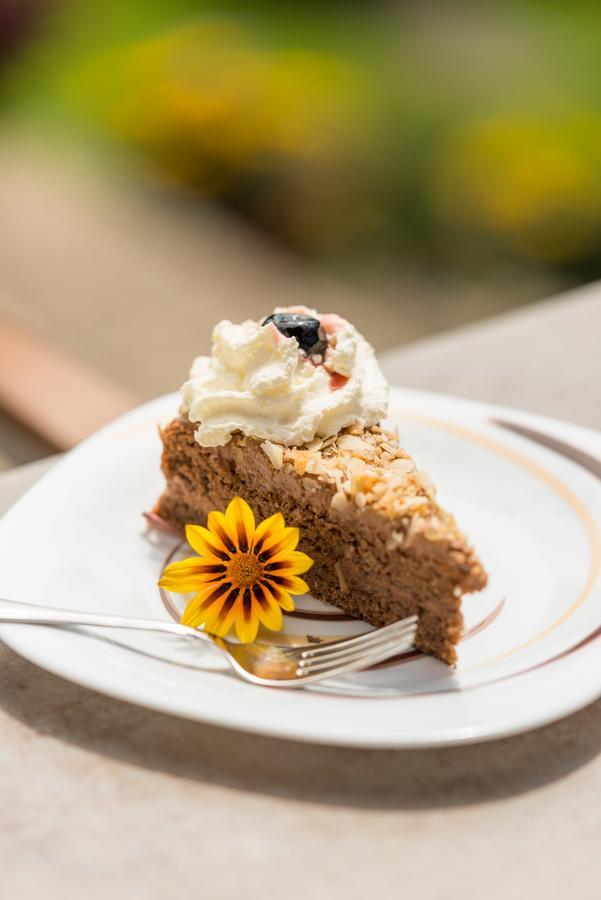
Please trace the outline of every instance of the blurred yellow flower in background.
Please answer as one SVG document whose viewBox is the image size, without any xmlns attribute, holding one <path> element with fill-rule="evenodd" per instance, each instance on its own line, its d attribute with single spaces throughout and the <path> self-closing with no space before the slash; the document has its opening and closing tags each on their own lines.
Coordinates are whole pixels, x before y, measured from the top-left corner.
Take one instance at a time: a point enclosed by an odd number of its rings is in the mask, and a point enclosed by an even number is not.
<svg viewBox="0 0 601 900">
<path fill-rule="evenodd" d="M 194 181 L 197 186 L 208 190 L 219 188 L 224 180 L 260 168 L 266 159 L 287 161 L 318 159 L 339 154 L 344 142 L 356 128 L 362 105 L 362 83 L 349 63 L 324 53 L 259 45 L 250 31 L 240 24 L 222 19 L 189 23 L 96 60 L 80 88 L 81 96 L 102 97 L 101 114 L 117 136 L 154 154 L 174 178 Z"/>
<path fill-rule="evenodd" d="M 156 5 L 140 0 L 133 14 L 115 0 L 108 0 L 112 12 L 102 29 L 85 4 L 66 5 L 80 14 L 53 51 L 51 34 L 27 67 L 22 93 L 52 113 L 61 110 L 89 144 L 126 152 L 129 172 L 142 174 L 141 183 L 161 182 L 220 203 L 299 252 L 354 268 L 359 264 L 455 272 L 462 268 L 490 271 L 518 261 L 523 272 L 595 273 L 601 261 L 601 104 L 595 86 L 601 35 L 601 13 L 529 3 L 526 18 L 498 3 L 496 12 L 476 17 L 471 4 L 460 4 L 447 16 L 403 17 L 392 9 L 251 4 L 236 7 L 158 0 Z M 63 24 L 75 14 L 64 10 Z"/>
<path fill-rule="evenodd" d="M 496 234 L 515 245 L 525 255 L 542 260 L 571 260 L 584 256 L 598 239 L 601 226 L 601 118 L 591 115 L 559 117 L 553 119 L 517 114 L 468 123 L 453 131 L 439 149 L 436 177 L 439 206 L 444 216 L 474 230 L 481 230 Z"/>
</svg>

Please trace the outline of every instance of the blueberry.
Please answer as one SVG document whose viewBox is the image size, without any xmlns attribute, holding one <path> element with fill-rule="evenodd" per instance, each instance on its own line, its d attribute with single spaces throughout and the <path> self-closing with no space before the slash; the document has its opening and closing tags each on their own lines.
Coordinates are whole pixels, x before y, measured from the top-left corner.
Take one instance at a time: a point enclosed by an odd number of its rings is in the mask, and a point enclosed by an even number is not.
<svg viewBox="0 0 601 900">
<path fill-rule="evenodd" d="M 327 343 L 324 332 L 321 328 L 319 320 L 306 314 L 288 313 L 274 313 L 266 318 L 261 325 L 273 323 L 280 332 L 287 337 L 292 337 L 296 339 L 300 348 L 308 355 L 324 355 L 327 348 Z"/>
</svg>

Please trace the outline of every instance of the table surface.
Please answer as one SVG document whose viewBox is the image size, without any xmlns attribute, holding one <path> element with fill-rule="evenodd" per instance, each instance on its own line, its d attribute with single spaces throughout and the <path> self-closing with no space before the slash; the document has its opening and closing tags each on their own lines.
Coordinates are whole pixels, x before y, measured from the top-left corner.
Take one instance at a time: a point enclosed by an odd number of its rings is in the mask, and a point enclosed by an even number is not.
<svg viewBox="0 0 601 900">
<path fill-rule="evenodd" d="M 1 832 L 3 894 L 26 898 L 161 898 L 190 889 L 207 898 L 259 898 L 279 891 L 289 897 L 367 898 L 405 891 L 420 898 L 505 898 L 509 896 L 598 898 L 601 867 L 598 839 L 601 822 L 601 700 L 560 722 L 528 734 L 483 745 L 421 751 L 373 751 L 314 746 L 248 735 L 174 718 L 101 696 L 44 672 L 0 644 Z M 601 427 L 601 287 L 595 285 L 555 300 L 385 356 L 382 362 L 392 382 L 511 404 Z M 52 463 L 47 461 L 10 472 L 0 478 L 0 513 Z M 24 598 L 35 594 L 35 578 L 24 582 Z"/>
</svg>

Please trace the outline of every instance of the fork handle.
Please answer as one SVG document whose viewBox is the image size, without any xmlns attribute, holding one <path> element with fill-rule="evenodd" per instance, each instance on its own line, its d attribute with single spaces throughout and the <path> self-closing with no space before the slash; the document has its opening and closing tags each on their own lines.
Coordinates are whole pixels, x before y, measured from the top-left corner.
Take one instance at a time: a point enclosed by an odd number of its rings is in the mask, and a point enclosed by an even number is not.
<svg viewBox="0 0 601 900">
<path fill-rule="evenodd" d="M 49 607 L 1 599 L 0 604 L 0 623 L 62 626 L 79 625 L 96 626 L 167 633 L 182 636 L 193 636 L 211 642 L 205 634 L 187 626 L 171 622 L 150 619 L 90 613 Z"/>
</svg>

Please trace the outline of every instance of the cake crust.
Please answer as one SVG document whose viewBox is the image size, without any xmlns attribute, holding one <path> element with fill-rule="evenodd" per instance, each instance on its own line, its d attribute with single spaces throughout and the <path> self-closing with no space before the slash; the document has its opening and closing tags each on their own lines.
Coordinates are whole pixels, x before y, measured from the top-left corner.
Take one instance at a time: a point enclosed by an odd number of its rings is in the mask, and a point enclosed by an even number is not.
<svg viewBox="0 0 601 900">
<path fill-rule="evenodd" d="M 162 468 L 167 484 L 153 511 L 180 530 L 188 523 L 204 524 L 209 511 L 224 508 L 236 494 L 248 501 L 258 520 L 282 511 L 287 524 L 301 528 L 299 548 L 315 561 L 308 579 L 314 596 L 378 627 L 418 612 L 417 647 L 452 665 L 456 660 L 455 646 L 462 632 L 461 597 L 465 593 L 482 589 L 486 583 L 486 573 L 452 517 L 437 504 L 432 484 L 401 447 L 396 436 L 377 427 L 349 429 L 325 441 L 318 439 L 301 448 L 284 447 L 235 434 L 225 446 L 201 447 L 194 438 L 194 425 L 184 418 L 176 418 L 160 432 L 163 443 Z"/>
</svg>

